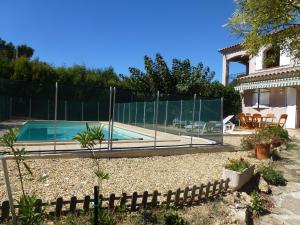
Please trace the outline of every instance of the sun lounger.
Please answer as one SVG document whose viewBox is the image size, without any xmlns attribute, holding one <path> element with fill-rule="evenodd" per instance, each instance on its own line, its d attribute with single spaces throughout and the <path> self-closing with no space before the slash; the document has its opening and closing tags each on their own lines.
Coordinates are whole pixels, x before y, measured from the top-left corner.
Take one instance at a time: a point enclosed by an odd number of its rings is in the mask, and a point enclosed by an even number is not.
<svg viewBox="0 0 300 225">
<path fill-rule="evenodd" d="M 187 125 L 187 121 L 181 121 L 177 118 L 175 118 L 172 123 L 173 123 L 173 126 L 176 127 L 183 127 Z"/>
<path fill-rule="evenodd" d="M 195 121 L 197 122 L 194 122 L 194 124 L 190 124 L 183 127 L 187 130 L 185 131 L 199 130 L 199 133 L 202 134 L 203 134 L 205 129 L 206 129 L 206 124 L 207 126 L 206 122 L 199 121 Z"/>
</svg>

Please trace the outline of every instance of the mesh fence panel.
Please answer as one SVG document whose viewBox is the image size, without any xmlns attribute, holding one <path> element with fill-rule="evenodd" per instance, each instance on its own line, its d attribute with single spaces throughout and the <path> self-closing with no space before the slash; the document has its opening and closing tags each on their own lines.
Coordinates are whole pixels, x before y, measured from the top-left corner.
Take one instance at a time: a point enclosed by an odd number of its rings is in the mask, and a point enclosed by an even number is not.
<svg viewBox="0 0 300 225">
<path fill-rule="evenodd" d="M 30 117 L 29 113 L 30 103 L 30 98 L 22 97 L 12 97 L 12 115 L 16 116 L 14 117 L 19 117 L 23 118 L 26 117 Z"/>
<path fill-rule="evenodd" d="M 83 116 L 84 114 L 83 120 L 88 121 L 97 121 L 98 119 L 98 106 L 97 102 L 86 102 L 84 103 L 83 112 Z"/>
<path fill-rule="evenodd" d="M 37 98 L 32 98 L 31 103 L 31 118 L 39 119 L 43 119 L 47 120 L 50 119 L 49 111 L 50 107 L 50 100 L 48 100 Z"/>
<path fill-rule="evenodd" d="M 212 143 L 222 143 L 223 136 L 222 107 L 222 103 L 220 99 L 209 100 L 207 99 L 195 99 L 175 100 L 173 95 L 167 100 L 160 100 L 157 102 L 151 97 L 140 96 L 129 90 L 117 89 L 114 121 L 122 123 L 145 128 L 151 130 L 150 134 L 153 138 L 155 130 L 178 136 L 177 139 L 187 135 L 186 140 L 190 140 L 189 137 L 202 138 L 213 141 Z M 0 79 L 0 120 L 4 120 L 10 118 L 24 118 L 48 120 L 54 120 L 54 105 L 55 85 L 35 84 L 30 84 L 28 89 L 25 82 L 7 82 Z M 93 87 L 73 86 L 62 85 L 58 84 L 57 120 L 82 121 L 109 121 L 110 88 Z M 3 92 L 11 94 L 5 96 Z"/>
<path fill-rule="evenodd" d="M 68 101 L 68 105 L 67 116 L 68 120 L 75 121 L 81 121 L 82 119 L 82 102 L 74 101 Z"/>
<path fill-rule="evenodd" d="M 10 103 L 9 97 L 5 96 L 0 96 L 0 121 L 9 119 L 10 110 L 9 107 L 10 109 L 10 105 L 9 101 Z"/>
<path fill-rule="evenodd" d="M 135 102 L 125 103 L 117 103 L 115 107 L 116 113 L 116 121 L 123 123 L 146 128 L 147 129 L 160 131 L 176 135 L 189 136 L 206 139 L 212 141 L 211 143 L 222 143 L 223 137 L 222 106 L 221 100 L 219 99 L 212 100 L 200 99 L 196 99 L 194 100 L 164 101 L 159 101 L 158 103 L 155 101 Z M 155 117 L 157 112 L 157 118 Z"/>
</svg>

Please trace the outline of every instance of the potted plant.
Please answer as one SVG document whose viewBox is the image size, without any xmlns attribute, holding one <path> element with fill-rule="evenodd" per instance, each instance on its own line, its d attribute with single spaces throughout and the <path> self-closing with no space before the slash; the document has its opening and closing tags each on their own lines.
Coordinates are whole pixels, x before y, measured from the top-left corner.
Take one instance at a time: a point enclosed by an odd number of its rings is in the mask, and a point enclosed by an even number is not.
<svg viewBox="0 0 300 225">
<path fill-rule="evenodd" d="M 274 135 L 273 135 L 271 130 L 269 126 L 258 129 L 255 133 L 254 137 L 255 145 L 255 155 L 257 159 L 261 160 L 266 159 L 270 157 L 270 153 L 271 143 L 273 139 Z"/>
<path fill-rule="evenodd" d="M 254 173 L 254 165 L 252 165 L 247 161 L 242 158 L 238 158 L 240 159 L 228 159 L 228 161 L 225 165 L 223 169 L 222 179 L 230 179 L 229 185 L 233 190 L 237 190 L 239 189 L 246 183 L 251 179 Z"/>
<path fill-rule="evenodd" d="M 270 126 L 266 127 L 270 132 L 272 136 L 272 140 L 271 143 L 272 147 L 278 147 L 282 145 L 283 144 L 288 144 L 291 140 L 289 136 L 288 131 L 283 128 L 279 126 Z"/>
</svg>

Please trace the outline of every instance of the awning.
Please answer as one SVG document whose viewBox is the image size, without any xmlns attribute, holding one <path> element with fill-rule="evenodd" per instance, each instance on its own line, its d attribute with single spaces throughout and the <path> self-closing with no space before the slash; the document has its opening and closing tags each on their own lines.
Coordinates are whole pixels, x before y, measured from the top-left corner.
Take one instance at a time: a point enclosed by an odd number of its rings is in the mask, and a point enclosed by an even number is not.
<svg viewBox="0 0 300 225">
<path fill-rule="evenodd" d="M 240 85 L 235 87 L 235 90 L 241 91 L 242 90 L 258 89 L 265 88 L 270 88 L 287 87 L 300 85 L 300 77 L 291 77 L 289 78 L 277 79 L 271 80 L 261 81 L 245 83 L 241 83 Z"/>
</svg>

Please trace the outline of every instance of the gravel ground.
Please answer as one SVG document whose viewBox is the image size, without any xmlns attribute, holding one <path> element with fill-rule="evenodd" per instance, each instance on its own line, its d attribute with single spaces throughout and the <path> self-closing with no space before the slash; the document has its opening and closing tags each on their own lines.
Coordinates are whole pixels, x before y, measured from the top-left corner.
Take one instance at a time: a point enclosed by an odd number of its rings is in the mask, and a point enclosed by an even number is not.
<svg viewBox="0 0 300 225">
<path fill-rule="evenodd" d="M 119 194 L 123 192 L 130 193 L 134 191 L 140 192 L 157 190 L 164 193 L 168 190 L 174 190 L 188 186 L 197 185 L 220 178 L 222 168 L 227 159 L 241 156 L 247 158 L 248 152 L 225 152 L 223 153 L 203 153 L 177 156 L 161 157 L 135 158 L 107 159 L 100 159 L 102 167 L 110 176 L 109 180 L 103 181 L 103 193 L 106 195 L 113 193 Z M 44 200 L 55 200 L 58 196 L 67 199 L 74 195 L 81 198 L 85 195 L 92 195 L 93 186 L 97 184 L 97 180 L 93 172 L 94 168 L 92 159 L 45 159 L 41 160 L 26 160 L 32 169 L 34 176 L 27 175 L 25 181 L 25 187 L 27 192 L 35 195 Z M 16 166 L 12 160 L 8 162 L 10 176 L 14 197 L 17 200 L 21 192 L 17 177 Z M 6 190 L 3 176 L 0 176 L 0 202 L 7 199 Z M 249 158 L 254 163 L 259 163 L 255 159 Z"/>
</svg>

